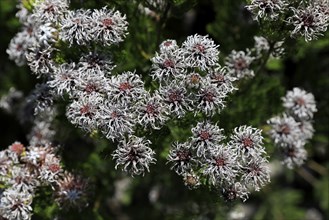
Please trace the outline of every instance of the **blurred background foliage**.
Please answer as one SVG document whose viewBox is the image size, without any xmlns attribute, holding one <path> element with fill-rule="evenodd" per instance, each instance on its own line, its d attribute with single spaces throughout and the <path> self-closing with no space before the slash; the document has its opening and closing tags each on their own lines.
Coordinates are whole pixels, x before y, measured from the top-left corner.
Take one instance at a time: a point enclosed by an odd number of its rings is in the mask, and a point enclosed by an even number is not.
<svg viewBox="0 0 329 220">
<path fill-rule="evenodd" d="M 226 110 L 213 118 L 228 135 L 235 126 L 246 124 L 261 128 L 266 132 L 266 120 L 283 111 L 280 98 L 289 90 L 296 86 L 313 93 L 317 101 L 318 111 L 315 115 L 315 136 L 307 146 L 309 158 L 305 165 L 295 170 L 288 170 L 280 164 L 279 158 L 269 138 L 264 133 L 266 149 L 270 157 L 272 172 L 271 183 L 259 192 L 252 193 L 250 199 L 244 203 L 240 202 L 225 203 L 220 196 L 220 191 L 203 187 L 192 191 L 185 187 L 182 180 L 166 164 L 166 156 L 172 142 L 176 140 L 185 141 L 189 136 L 191 127 L 196 125 L 197 121 L 190 115 L 179 121 L 170 123 L 161 130 L 150 133 L 146 136 L 153 142 L 152 147 L 157 153 L 157 164 L 151 167 L 151 172 L 142 177 L 128 177 L 120 171 L 115 170 L 111 155 L 116 143 L 111 142 L 97 134 L 88 135 L 71 125 L 65 117 L 65 103 L 58 103 L 60 111 L 55 123 L 57 130 L 57 142 L 62 146 L 61 153 L 64 159 L 64 166 L 89 178 L 93 185 L 91 190 L 89 207 L 79 210 L 61 211 L 53 201 L 50 188 L 41 189 L 33 202 L 34 212 L 33 219 L 126 219 L 235 219 L 243 214 L 245 219 L 265 219 L 292 220 L 307 219 L 312 220 L 329 218 L 328 200 L 329 196 L 329 152 L 328 147 L 329 125 L 329 32 L 316 41 L 305 43 L 303 39 L 286 39 L 286 55 L 280 60 L 269 60 L 262 68 L 258 69 L 255 77 L 239 83 L 239 90 L 228 98 Z M 208 34 L 219 45 L 221 61 L 233 50 L 242 50 L 253 47 L 254 41 L 253 36 L 261 35 L 276 41 L 287 33 L 280 31 L 280 24 L 265 24 L 261 27 L 251 19 L 250 14 L 244 9 L 245 1 L 239 0 L 172 0 L 167 8 L 161 10 L 148 6 L 156 12 L 152 16 L 141 14 L 138 4 L 148 5 L 148 1 L 102 0 L 93 1 L 81 0 L 71 0 L 72 8 L 99 8 L 105 5 L 115 8 L 126 14 L 129 22 L 129 36 L 120 45 L 102 49 L 110 51 L 117 67 L 114 71 L 136 70 L 151 88 L 149 72 L 151 64 L 150 59 L 158 49 L 158 45 L 165 39 L 176 39 L 180 44 L 189 35 L 197 33 L 203 35 Z M 11 39 L 21 26 L 15 17 L 16 9 L 16 2 L 11 0 L 0 0 L 0 9 L 0 95 L 5 95 L 11 86 L 23 91 L 26 96 L 38 80 L 30 74 L 28 67 L 17 67 L 8 57 L 5 51 Z M 21 125 L 13 115 L 0 111 L 1 132 L 0 149 L 4 149 L 16 140 L 27 144 L 26 137 L 31 125 L 27 124 Z M 72 54 L 76 53 L 73 47 Z"/>
</svg>

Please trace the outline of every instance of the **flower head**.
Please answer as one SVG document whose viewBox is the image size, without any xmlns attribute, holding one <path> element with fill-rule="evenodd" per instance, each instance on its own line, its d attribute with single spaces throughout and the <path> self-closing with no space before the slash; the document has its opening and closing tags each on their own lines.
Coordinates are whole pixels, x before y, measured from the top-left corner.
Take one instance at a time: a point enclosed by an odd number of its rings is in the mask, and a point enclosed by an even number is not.
<svg viewBox="0 0 329 220">
<path fill-rule="evenodd" d="M 253 13 L 254 17 L 254 20 L 260 21 L 258 20 L 261 18 L 273 20 L 276 20 L 282 12 L 286 8 L 288 4 L 283 0 L 252 0 L 250 4 L 245 7 L 249 10 L 249 11 Z"/>
<path fill-rule="evenodd" d="M 285 97 L 282 98 L 283 102 L 283 106 L 285 107 L 287 111 L 300 120 L 308 120 L 312 118 L 313 118 L 313 113 L 317 111 L 316 105 L 314 97 L 312 93 L 307 93 L 306 91 L 296 87 L 291 91 L 288 91 Z"/>
<path fill-rule="evenodd" d="M 175 142 L 172 146 L 169 152 L 167 159 L 172 165 L 171 169 L 175 171 L 176 173 L 180 175 L 184 175 L 192 171 L 193 166 L 197 164 L 197 159 L 196 161 L 195 156 L 192 149 L 191 143 L 185 142 L 187 143 L 179 143 Z"/>
<path fill-rule="evenodd" d="M 184 41 L 182 45 L 181 50 L 184 56 L 184 61 L 186 66 L 189 67 L 199 68 L 202 70 L 208 70 L 210 67 L 215 66 L 219 58 L 218 56 L 219 54 L 218 47 L 219 46 L 215 44 L 213 40 L 209 39 L 208 36 L 203 36 L 196 34 L 193 36 L 189 36 L 186 41 Z"/>
<path fill-rule="evenodd" d="M 291 32 L 291 36 L 294 36 L 299 35 L 304 36 L 305 40 L 306 41 L 310 41 L 315 39 L 319 36 L 324 35 L 322 34 L 326 31 L 329 24 L 329 15 L 322 11 L 320 6 L 314 5 L 310 5 L 306 7 L 300 6 L 297 8 L 291 8 L 292 12 L 293 12 L 293 16 L 289 17 L 287 20 L 288 23 L 294 26 L 294 28 Z"/>
<path fill-rule="evenodd" d="M 236 127 L 233 134 L 231 135 L 229 145 L 236 150 L 238 154 L 242 156 L 242 159 L 249 159 L 249 156 L 252 156 L 257 157 L 265 153 L 262 140 L 263 140 L 263 138 L 261 134 L 261 130 L 244 125 L 242 126 Z"/>
<path fill-rule="evenodd" d="M 155 152 L 148 146 L 151 142 L 142 138 L 134 136 L 130 136 L 128 140 L 124 139 L 119 143 L 118 148 L 114 152 L 112 158 L 116 160 L 116 164 L 115 168 L 121 166 L 123 171 L 128 172 L 133 176 L 136 175 L 144 175 L 145 171 L 149 171 L 150 164 L 155 163 L 156 159 L 154 157 Z"/>
<path fill-rule="evenodd" d="M 228 68 L 228 72 L 233 76 L 239 79 L 247 77 L 252 77 L 254 76 L 254 72 L 251 68 L 250 70 L 250 65 L 253 61 L 255 58 L 250 55 L 250 51 L 247 51 L 247 53 L 243 51 L 238 51 L 232 50 L 231 54 L 226 58 L 225 64 Z"/>
<path fill-rule="evenodd" d="M 193 148 L 197 150 L 196 155 L 199 157 L 205 157 L 208 152 L 213 148 L 221 141 L 225 138 L 223 134 L 223 129 L 221 129 L 216 125 L 214 125 L 207 121 L 203 122 L 199 122 L 196 126 L 191 129 L 193 135 L 192 140 Z"/>
</svg>

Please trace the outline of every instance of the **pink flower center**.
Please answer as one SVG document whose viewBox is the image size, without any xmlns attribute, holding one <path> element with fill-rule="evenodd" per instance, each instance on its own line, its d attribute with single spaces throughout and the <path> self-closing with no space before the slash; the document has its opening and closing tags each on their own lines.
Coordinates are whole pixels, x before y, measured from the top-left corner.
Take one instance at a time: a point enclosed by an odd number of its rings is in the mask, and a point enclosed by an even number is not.
<svg viewBox="0 0 329 220">
<path fill-rule="evenodd" d="M 50 164 L 49 167 L 48 167 L 51 172 L 54 173 L 59 171 L 61 167 L 57 164 Z"/>
<path fill-rule="evenodd" d="M 11 145 L 10 150 L 18 154 L 21 154 L 24 150 L 24 145 L 23 145 L 20 143 L 15 143 Z"/>
<path fill-rule="evenodd" d="M 153 104 L 148 104 L 146 107 L 146 111 L 147 113 L 152 115 L 155 114 L 156 108 Z"/>
</svg>

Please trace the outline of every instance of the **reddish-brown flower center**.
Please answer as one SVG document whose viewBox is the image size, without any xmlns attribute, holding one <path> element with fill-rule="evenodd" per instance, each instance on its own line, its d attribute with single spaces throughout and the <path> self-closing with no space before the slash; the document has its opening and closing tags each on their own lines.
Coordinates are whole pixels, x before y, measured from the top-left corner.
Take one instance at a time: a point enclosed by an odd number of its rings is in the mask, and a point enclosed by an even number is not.
<svg viewBox="0 0 329 220">
<path fill-rule="evenodd" d="M 302 21 L 304 26 L 306 27 L 310 27 L 314 26 L 314 16 L 311 14 L 305 14 L 301 16 Z"/>
<path fill-rule="evenodd" d="M 202 45 L 198 43 L 194 45 L 194 47 L 198 52 L 203 53 L 205 52 L 205 47 Z"/>
<path fill-rule="evenodd" d="M 191 154 L 190 152 L 186 150 L 181 150 L 183 151 L 179 151 L 178 150 L 177 155 L 180 161 L 186 161 L 190 159 L 191 155 Z"/>
<path fill-rule="evenodd" d="M 170 41 L 166 41 L 165 43 L 164 41 L 164 46 L 168 47 L 172 45 L 172 42 Z"/>
<path fill-rule="evenodd" d="M 225 159 L 223 158 L 216 158 L 215 160 L 216 166 L 224 166 L 226 163 Z"/>
<path fill-rule="evenodd" d="M 201 131 L 199 135 L 199 137 L 203 140 L 208 140 L 210 137 L 210 135 L 208 131 Z"/>
<path fill-rule="evenodd" d="M 146 109 L 146 111 L 147 113 L 152 115 L 155 114 L 156 111 L 156 107 L 152 104 L 147 104 Z"/>
<path fill-rule="evenodd" d="M 245 59 L 241 58 L 238 58 L 235 60 L 234 67 L 237 71 L 238 70 L 243 70 L 249 67 L 248 66 L 248 65 Z"/>
<path fill-rule="evenodd" d="M 113 111 L 111 114 L 111 118 L 114 119 L 118 117 L 118 115 L 117 111 Z"/>
<path fill-rule="evenodd" d="M 97 86 L 95 84 L 89 83 L 91 84 L 87 84 L 85 88 L 85 92 L 89 93 L 89 94 L 93 92 L 97 91 Z"/>
<path fill-rule="evenodd" d="M 246 147 L 252 147 L 253 146 L 253 142 L 251 138 L 247 137 L 242 139 L 242 145 L 243 143 L 244 147 L 248 148 Z"/>
<path fill-rule="evenodd" d="M 163 64 L 164 67 L 167 68 L 174 68 L 175 64 L 173 60 L 169 59 L 166 59 Z"/>
<path fill-rule="evenodd" d="M 182 98 L 179 92 L 178 91 L 174 91 L 169 94 L 169 98 L 170 102 L 179 102 L 183 99 Z"/>
<path fill-rule="evenodd" d="M 89 114 L 91 109 L 90 110 L 90 106 L 87 104 L 83 106 L 80 108 L 80 113 L 83 115 Z"/>
<path fill-rule="evenodd" d="M 53 173 L 57 172 L 62 168 L 57 164 L 50 164 L 48 167 L 51 172 Z"/>
<path fill-rule="evenodd" d="M 132 87 L 130 83 L 128 82 L 123 82 L 125 83 L 121 83 L 119 86 L 119 90 L 122 91 L 126 91 L 131 89 Z"/>
<path fill-rule="evenodd" d="M 213 93 L 209 92 L 206 92 L 203 97 L 203 101 L 204 100 L 208 102 L 213 102 L 214 98 L 215 97 Z"/>
<path fill-rule="evenodd" d="M 110 28 L 113 24 L 113 20 L 110 18 L 105 18 L 107 19 L 103 19 L 102 23 L 106 28 Z"/>
</svg>

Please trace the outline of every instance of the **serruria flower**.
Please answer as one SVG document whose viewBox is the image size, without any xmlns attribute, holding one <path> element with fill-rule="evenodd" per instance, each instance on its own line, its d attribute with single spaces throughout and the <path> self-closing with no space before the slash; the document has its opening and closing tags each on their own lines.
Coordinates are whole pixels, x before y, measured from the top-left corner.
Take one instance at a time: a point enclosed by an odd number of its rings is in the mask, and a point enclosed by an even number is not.
<svg viewBox="0 0 329 220">
<path fill-rule="evenodd" d="M 112 155 L 114 160 L 116 160 L 116 164 L 115 168 L 121 167 L 123 171 L 127 172 L 133 176 L 136 175 L 144 175 L 147 170 L 149 173 L 149 166 L 157 160 L 154 157 L 155 152 L 148 146 L 152 143 L 150 141 L 140 137 L 130 135 L 128 139 L 123 139 L 119 144 L 117 148 Z"/>
<path fill-rule="evenodd" d="M 237 152 L 237 154 L 241 156 L 243 160 L 248 160 L 250 156 L 254 157 L 258 157 L 266 153 L 264 148 L 263 145 L 263 138 L 261 133 L 262 131 L 258 129 L 254 128 L 250 126 L 243 125 L 235 128 L 233 133 L 230 137 L 231 140 L 230 140 L 228 144 Z"/>
<path fill-rule="evenodd" d="M 301 4 L 298 8 L 291 7 L 293 15 L 287 19 L 287 22 L 295 27 L 291 32 L 291 36 L 293 37 L 297 35 L 300 35 L 304 37 L 306 41 L 310 41 L 318 38 L 318 36 L 322 36 L 325 31 L 326 31 L 329 24 L 329 15 L 318 6 L 316 5 L 310 5 L 304 8 Z"/>
<path fill-rule="evenodd" d="M 251 64 L 255 58 L 252 55 L 251 57 L 251 53 L 248 49 L 247 52 L 242 51 L 238 51 L 232 50 L 232 51 L 226 59 L 225 64 L 227 67 L 229 74 L 238 79 L 241 79 L 247 77 L 252 77 L 254 76 L 254 72 L 250 67 Z"/>
<path fill-rule="evenodd" d="M 317 111 L 316 104 L 314 97 L 312 93 L 307 93 L 306 91 L 296 87 L 292 90 L 287 92 L 286 96 L 282 98 L 283 102 L 283 106 L 286 108 L 287 112 L 291 114 L 295 117 L 300 120 L 308 120 L 313 118 L 313 114 Z"/>
<path fill-rule="evenodd" d="M 234 151 L 233 153 L 230 148 L 224 145 L 217 145 L 210 149 L 208 154 L 206 156 L 205 161 L 203 164 L 204 167 L 203 174 L 209 177 L 210 182 L 214 185 L 226 183 L 229 184 L 233 184 L 238 173 L 239 169 L 239 165 L 237 161 L 237 155 Z"/>
<path fill-rule="evenodd" d="M 260 21 L 258 20 L 263 19 L 276 20 L 280 15 L 286 8 L 288 5 L 285 0 L 252 0 L 250 4 L 246 6 L 246 9 L 250 11 L 254 16 L 254 20 Z"/>
<path fill-rule="evenodd" d="M 208 152 L 213 148 L 217 145 L 218 145 L 220 141 L 221 141 L 226 138 L 223 134 L 223 129 L 220 129 L 215 123 L 215 125 L 207 121 L 203 121 L 205 122 L 198 122 L 196 126 L 191 129 L 193 135 L 191 139 L 192 145 L 195 150 L 196 148 L 196 155 L 199 157 L 205 157 Z"/>
<path fill-rule="evenodd" d="M 285 114 L 281 115 L 283 116 L 277 116 L 270 119 L 266 122 L 271 126 L 271 131 L 270 129 L 269 133 L 275 144 L 283 145 L 292 143 L 300 139 L 301 137 L 301 133 L 299 125 L 301 125 L 291 116 L 289 116 Z"/>
<path fill-rule="evenodd" d="M 196 34 L 188 37 L 187 40 L 183 42 L 181 49 L 181 51 L 184 56 L 184 62 L 187 68 L 188 67 L 198 68 L 202 70 L 208 70 L 210 67 L 215 66 L 219 59 L 219 50 L 217 49 L 219 46 L 215 44 L 213 40 L 209 39 L 208 36 L 203 36 Z"/>
<path fill-rule="evenodd" d="M 115 11 L 111 9 L 107 9 L 105 6 L 101 9 L 96 9 L 92 12 L 91 17 L 92 25 L 92 29 L 94 40 L 98 41 L 107 46 L 121 42 L 122 42 L 127 34 L 128 23 L 126 20 L 126 16 L 121 14 L 119 11 Z"/>
<path fill-rule="evenodd" d="M 193 171 L 193 166 L 197 165 L 198 161 L 195 157 L 192 147 L 191 143 L 187 142 L 183 143 L 179 143 L 177 142 L 172 144 L 171 148 L 167 157 L 168 163 L 172 164 L 171 169 L 175 171 L 176 173 L 180 175 L 184 175 L 191 172 L 192 169 Z"/>
</svg>

